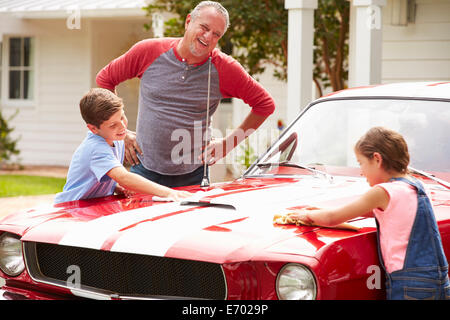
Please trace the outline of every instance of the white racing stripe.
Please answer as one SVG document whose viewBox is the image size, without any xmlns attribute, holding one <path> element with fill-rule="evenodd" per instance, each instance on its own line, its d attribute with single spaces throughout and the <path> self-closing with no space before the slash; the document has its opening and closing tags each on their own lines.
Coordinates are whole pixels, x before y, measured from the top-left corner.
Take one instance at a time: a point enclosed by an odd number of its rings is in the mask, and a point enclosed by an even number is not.
<svg viewBox="0 0 450 320">
<path fill-rule="evenodd" d="M 221 195 L 211 198 L 211 204 L 228 204 L 237 209 L 225 207 L 203 207 L 197 208 L 191 205 L 181 205 L 177 203 L 164 203 L 149 207 L 117 213 L 86 222 L 78 224 L 61 239 L 60 244 L 99 249 L 108 241 L 108 249 L 116 251 L 164 256 L 172 246 L 183 238 L 207 227 L 250 216 L 254 219 L 268 219 L 272 220 L 271 212 L 275 214 L 297 205 L 314 205 L 322 202 L 360 194 L 367 189 L 367 185 L 364 181 L 349 184 L 344 180 L 338 180 L 330 186 L 326 181 L 318 179 L 304 179 L 300 182 L 283 186 L 252 190 L 245 190 L 235 193 Z M 168 215 L 158 219 L 151 219 L 162 215 Z M 179 212 L 173 216 L 169 214 Z"/>
<path fill-rule="evenodd" d="M 232 209 L 227 208 L 205 207 L 154 221 L 144 222 L 125 232 L 117 240 L 110 251 L 130 252 L 135 253 L 163 256 L 172 245 L 184 237 L 210 226 L 245 217 L 246 216 Z"/>
<path fill-rule="evenodd" d="M 138 209 L 125 211 L 98 218 L 91 221 L 79 223 L 63 237 L 59 243 L 61 245 L 77 246 L 96 249 L 100 249 L 106 239 L 119 230 L 140 221 L 175 211 L 180 210 L 180 206 L 179 203 L 170 202 Z"/>
<path fill-rule="evenodd" d="M 274 207 L 278 206 L 278 210 L 282 210 L 297 205 L 307 205 L 314 206 L 327 201 L 359 195 L 366 191 L 369 187 L 366 182 L 362 180 L 357 182 L 348 183 L 347 180 L 337 177 L 335 183 L 331 184 L 324 180 L 318 179 L 305 179 L 298 182 L 283 186 L 252 191 L 232 194 L 222 197 L 212 198 L 210 204 L 224 204 L 233 206 L 237 209 L 245 209 L 252 210 L 267 206 Z"/>
<path fill-rule="evenodd" d="M 236 209 L 220 207 L 208 207 L 186 212 L 154 221 L 145 222 L 136 226 L 120 235 L 112 247 L 112 251 L 128 252 L 162 256 L 176 243 L 184 238 L 205 228 L 226 222 L 250 216 L 252 217 L 252 228 L 257 228 L 258 225 L 266 227 L 267 232 L 273 229 L 272 224 L 273 214 L 290 207 L 303 203 L 327 201 L 362 193 L 361 185 L 334 189 L 337 185 L 332 185 L 333 191 L 328 190 L 318 193 L 318 189 L 313 189 L 311 184 L 298 184 L 274 188 L 270 188 L 237 193 L 223 196 L 212 199 L 210 203 L 233 205 Z M 248 229 L 241 232 L 248 233 L 250 238 L 252 233 L 260 234 L 260 230 Z M 233 226 L 234 230 L 242 229 L 238 226 Z M 243 222 L 242 227 L 248 224 Z"/>
</svg>

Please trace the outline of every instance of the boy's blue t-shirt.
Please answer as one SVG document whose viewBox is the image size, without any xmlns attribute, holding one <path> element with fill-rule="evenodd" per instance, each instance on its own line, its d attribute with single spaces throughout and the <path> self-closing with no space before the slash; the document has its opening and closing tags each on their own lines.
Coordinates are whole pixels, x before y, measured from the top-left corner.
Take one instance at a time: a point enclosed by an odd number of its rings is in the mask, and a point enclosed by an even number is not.
<svg viewBox="0 0 450 320">
<path fill-rule="evenodd" d="M 106 196 L 113 194 L 117 183 L 106 174 L 109 170 L 122 165 L 124 158 L 124 141 L 114 141 L 114 147 L 110 146 L 103 137 L 96 135 L 89 131 L 86 137 L 77 149 L 73 154 L 66 181 L 63 191 L 57 194 L 54 201 L 56 203 Z"/>
</svg>

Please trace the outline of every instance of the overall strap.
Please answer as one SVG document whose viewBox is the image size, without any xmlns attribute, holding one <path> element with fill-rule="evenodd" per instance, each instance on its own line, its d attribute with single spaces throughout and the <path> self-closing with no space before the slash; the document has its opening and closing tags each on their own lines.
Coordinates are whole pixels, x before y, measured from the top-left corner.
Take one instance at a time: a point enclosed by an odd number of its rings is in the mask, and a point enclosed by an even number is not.
<svg viewBox="0 0 450 320">
<path fill-rule="evenodd" d="M 386 269 L 383 257 L 381 250 L 380 239 L 380 226 L 378 221 L 376 217 L 374 215 L 375 223 L 376 221 L 376 226 L 377 232 L 376 230 L 377 246 L 377 250 L 380 264 L 384 271 L 385 271 L 386 275 L 388 275 L 388 273 Z"/>
<path fill-rule="evenodd" d="M 417 191 L 418 206 L 415 219 L 413 224 L 405 258 L 404 267 L 405 269 L 425 266 L 431 264 L 438 268 L 447 266 L 447 262 L 444 254 L 437 224 L 435 219 L 433 210 L 430 199 L 428 197 L 422 184 L 417 179 L 413 178 L 411 180 L 404 178 L 393 178 L 389 181 L 402 181 L 414 187 Z"/>
<path fill-rule="evenodd" d="M 406 183 L 414 187 L 417 191 L 418 195 L 426 195 L 426 193 L 422 184 L 416 179 L 412 177 L 411 178 L 412 180 L 401 177 L 397 177 L 399 178 L 392 178 L 388 181 L 401 181 Z"/>
</svg>

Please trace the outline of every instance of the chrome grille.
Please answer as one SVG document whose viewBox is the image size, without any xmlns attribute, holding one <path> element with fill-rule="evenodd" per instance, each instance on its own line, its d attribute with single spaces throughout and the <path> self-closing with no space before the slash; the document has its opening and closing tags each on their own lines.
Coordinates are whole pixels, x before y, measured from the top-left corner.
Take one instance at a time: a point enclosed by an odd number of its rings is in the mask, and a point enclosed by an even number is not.
<svg viewBox="0 0 450 320">
<path fill-rule="evenodd" d="M 80 281 L 82 290 L 101 291 L 120 296 L 158 297 L 171 298 L 226 299 L 226 285 L 221 265 L 212 263 L 136 254 L 105 251 L 76 247 L 34 242 L 28 242 L 23 245 L 27 265 L 30 275 L 37 281 L 68 287 L 67 282 L 70 275 L 68 271 L 69 266 L 77 266 L 80 271 Z"/>
</svg>

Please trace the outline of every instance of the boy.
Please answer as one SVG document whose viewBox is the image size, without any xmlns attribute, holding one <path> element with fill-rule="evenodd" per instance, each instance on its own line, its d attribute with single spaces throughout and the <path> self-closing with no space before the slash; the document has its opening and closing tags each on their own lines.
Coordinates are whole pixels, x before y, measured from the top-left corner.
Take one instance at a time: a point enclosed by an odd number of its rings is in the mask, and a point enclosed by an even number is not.
<svg viewBox="0 0 450 320">
<path fill-rule="evenodd" d="M 93 88 L 80 100 L 80 112 L 89 130 L 86 137 L 74 154 L 69 168 L 67 180 L 62 192 L 56 195 L 54 202 L 58 203 L 83 199 L 94 198 L 112 195 L 114 191 L 123 192 L 122 187 L 133 192 L 147 193 L 170 198 L 176 201 L 192 194 L 185 191 L 177 191 L 152 182 L 136 174 L 130 172 L 123 167 L 124 151 L 124 140 L 128 122 L 124 112 L 123 100 L 108 90 L 100 88 Z"/>
</svg>

